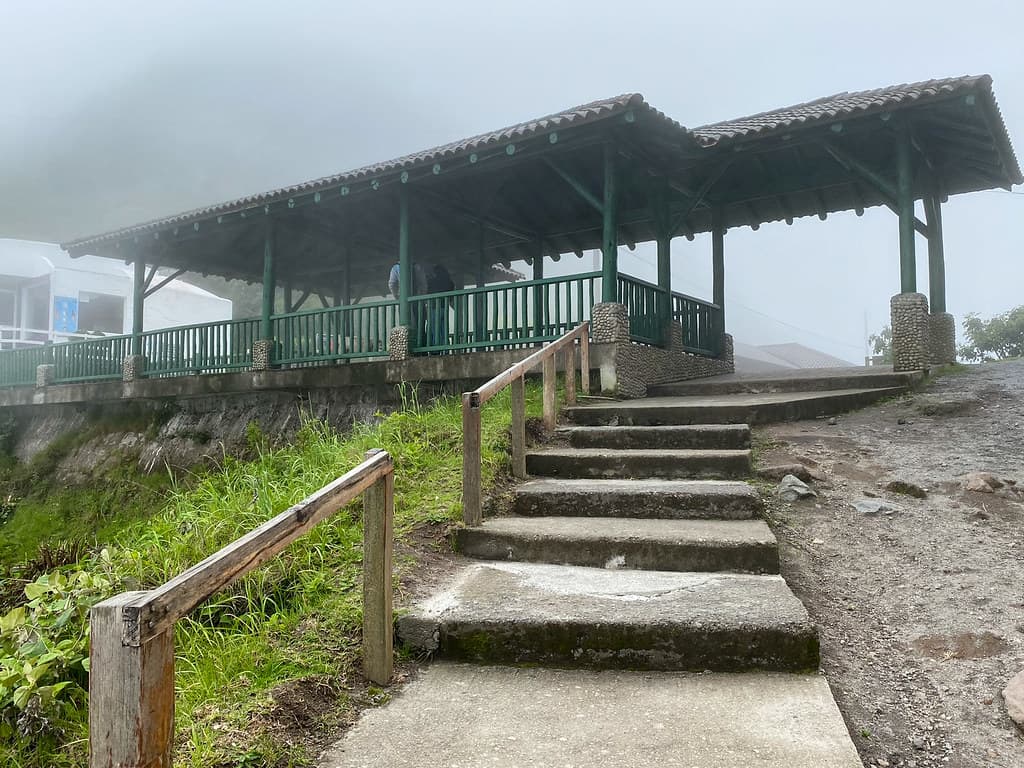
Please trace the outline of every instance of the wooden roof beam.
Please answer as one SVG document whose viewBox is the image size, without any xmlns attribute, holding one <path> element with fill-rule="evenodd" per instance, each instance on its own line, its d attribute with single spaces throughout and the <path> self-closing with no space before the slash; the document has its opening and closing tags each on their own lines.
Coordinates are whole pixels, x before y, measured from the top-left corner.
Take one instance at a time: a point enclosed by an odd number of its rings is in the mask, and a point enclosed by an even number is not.
<svg viewBox="0 0 1024 768">
<path fill-rule="evenodd" d="M 898 207 L 896 203 L 897 196 L 895 187 L 879 173 L 837 147 L 828 142 L 821 142 L 825 149 L 840 165 L 849 172 L 855 174 L 874 187 L 883 196 L 886 206 L 898 214 Z M 914 221 L 915 230 L 928 238 L 930 230 L 927 225 L 915 216 Z"/>
</svg>

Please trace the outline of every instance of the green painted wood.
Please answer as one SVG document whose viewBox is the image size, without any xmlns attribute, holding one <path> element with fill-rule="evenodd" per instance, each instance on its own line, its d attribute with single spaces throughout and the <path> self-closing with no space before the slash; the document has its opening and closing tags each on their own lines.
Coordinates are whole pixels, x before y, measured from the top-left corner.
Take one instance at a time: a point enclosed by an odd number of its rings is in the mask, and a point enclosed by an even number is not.
<svg viewBox="0 0 1024 768">
<path fill-rule="evenodd" d="M 721 208 L 715 208 L 712 212 L 712 247 L 713 269 L 713 302 L 719 309 L 717 320 L 720 324 L 718 336 L 722 336 L 725 332 L 725 292 L 724 243 L 725 227 L 723 221 L 723 216 Z"/>
<path fill-rule="evenodd" d="M 618 269 L 617 262 L 618 235 L 617 226 L 618 202 L 618 184 L 616 162 L 617 154 L 613 144 L 607 142 L 604 146 L 604 190 L 602 244 L 602 302 L 616 302 Z"/>
<path fill-rule="evenodd" d="M 545 309 L 543 292 L 539 290 L 533 290 L 533 312 L 534 326 L 533 335 L 539 337 L 544 335 L 544 320 Z M 535 245 L 533 261 L 533 281 L 536 282 L 544 279 L 543 246 L 542 241 L 537 241 Z"/>
<path fill-rule="evenodd" d="M 410 297 L 412 293 L 413 274 L 410 251 L 409 210 L 408 187 L 403 185 L 399 187 L 399 316 L 400 324 L 408 328 L 411 326 L 410 303 Z"/>
<path fill-rule="evenodd" d="M 262 290 L 262 307 L 260 333 L 263 340 L 273 339 L 271 333 L 271 317 L 274 311 L 275 291 L 274 246 L 274 231 L 273 222 L 267 219 L 264 237 L 264 256 Z"/>
<path fill-rule="evenodd" d="M 683 343 L 685 351 L 698 355 L 710 357 L 717 357 L 721 348 L 721 335 L 718 329 L 724 326 L 720 320 L 721 308 L 705 301 L 682 293 L 672 292 L 672 319 L 681 325 L 683 333 Z"/>
<path fill-rule="evenodd" d="M 142 355 L 142 344 L 141 337 L 144 327 L 144 303 L 146 291 L 146 274 L 145 265 L 141 257 L 137 257 L 134 264 L 132 314 L 132 331 L 131 354 L 136 355 Z"/>
<path fill-rule="evenodd" d="M 584 200 L 599 213 L 603 215 L 605 203 L 598 199 L 582 181 L 563 168 L 550 158 L 545 158 L 544 162 L 550 168 Z"/>
<path fill-rule="evenodd" d="M 593 272 L 583 274 L 501 284 L 414 297 L 411 301 L 413 316 L 430 308 L 437 310 L 447 307 L 448 331 L 443 340 L 428 330 L 424 338 L 413 346 L 414 353 L 447 352 L 466 349 L 524 347 L 555 339 L 563 333 L 589 318 L 595 281 L 602 273 Z M 542 308 L 540 325 L 528 310 L 539 302 Z M 484 314 L 477 312 L 482 306 Z"/>
<path fill-rule="evenodd" d="M 909 131 L 904 128 L 898 133 L 896 158 L 897 164 L 897 204 L 899 216 L 899 234 L 901 293 L 916 293 L 916 270 L 914 212 L 913 179 L 913 167 L 911 137 Z"/>
<path fill-rule="evenodd" d="M 946 313 L 946 291 L 944 257 L 944 247 L 940 200 L 935 195 L 925 198 L 925 214 L 930 233 L 928 240 L 929 278 L 929 303 L 931 313 Z"/>
</svg>

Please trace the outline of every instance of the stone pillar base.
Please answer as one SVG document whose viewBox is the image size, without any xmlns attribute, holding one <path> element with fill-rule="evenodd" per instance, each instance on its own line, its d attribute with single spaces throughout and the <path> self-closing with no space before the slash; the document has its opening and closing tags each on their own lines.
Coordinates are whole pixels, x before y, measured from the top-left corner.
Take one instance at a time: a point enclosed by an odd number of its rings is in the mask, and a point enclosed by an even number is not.
<svg viewBox="0 0 1024 768">
<path fill-rule="evenodd" d="M 946 365 L 953 364 L 956 360 L 956 341 L 955 320 L 952 314 L 943 312 L 931 314 L 929 318 L 931 362 L 934 365 Z"/>
<path fill-rule="evenodd" d="M 626 343 L 630 342 L 629 333 L 629 325 L 627 309 L 625 305 L 617 302 L 603 302 L 594 305 L 592 309 L 591 330 L 591 338 L 594 343 Z"/>
<path fill-rule="evenodd" d="M 735 373 L 734 354 L 734 341 L 731 334 L 723 334 L 722 346 L 717 359 L 721 363 L 723 370 L 729 373 Z"/>
<path fill-rule="evenodd" d="M 145 368 L 146 357 L 142 355 L 129 355 L 122 361 L 122 381 L 129 382 L 142 378 Z"/>
<path fill-rule="evenodd" d="M 388 342 L 389 359 L 393 361 L 402 361 L 410 358 L 410 347 L 409 328 L 405 326 L 396 326 L 389 331 Z"/>
<path fill-rule="evenodd" d="M 901 293 L 892 297 L 890 302 L 893 358 L 894 371 L 898 372 L 923 370 L 928 368 L 931 358 L 930 330 L 927 297 L 920 293 Z"/>
<path fill-rule="evenodd" d="M 261 339 L 255 341 L 253 345 L 251 371 L 257 372 L 270 370 L 275 343 L 274 339 Z"/>
<path fill-rule="evenodd" d="M 55 376 L 55 365 L 51 364 L 42 364 L 37 366 L 36 371 L 36 381 L 35 386 L 38 388 L 45 388 L 53 383 Z"/>
</svg>

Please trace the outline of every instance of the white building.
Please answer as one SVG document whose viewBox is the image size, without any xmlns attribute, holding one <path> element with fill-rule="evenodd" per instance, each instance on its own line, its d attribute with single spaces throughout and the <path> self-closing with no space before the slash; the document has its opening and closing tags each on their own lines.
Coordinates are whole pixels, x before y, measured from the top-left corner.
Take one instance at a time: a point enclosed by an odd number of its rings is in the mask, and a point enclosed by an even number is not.
<svg viewBox="0 0 1024 768">
<path fill-rule="evenodd" d="M 0 238 L 0 348 L 13 348 L 106 335 L 130 334 L 132 329 L 133 267 L 107 258 L 88 256 L 72 258 L 56 244 Z M 144 306 L 144 331 L 228 320 L 232 317 L 232 302 L 176 278 L 147 297 Z M 159 273 L 151 283 L 155 287 L 164 279 Z"/>
</svg>

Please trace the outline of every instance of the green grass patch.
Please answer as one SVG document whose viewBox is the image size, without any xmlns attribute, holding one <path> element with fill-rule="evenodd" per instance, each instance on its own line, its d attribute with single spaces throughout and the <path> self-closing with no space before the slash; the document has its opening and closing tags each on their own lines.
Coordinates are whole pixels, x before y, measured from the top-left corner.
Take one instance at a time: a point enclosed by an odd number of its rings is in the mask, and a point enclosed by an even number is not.
<svg viewBox="0 0 1024 768">
<path fill-rule="evenodd" d="M 82 503 L 105 512 L 106 527 L 94 535 L 107 549 L 93 550 L 61 570 L 65 583 L 50 585 L 32 601 L 23 600 L 9 626 L 0 625 L 0 764 L 26 768 L 84 766 L 87 750 L 82 663 L 86 656 L 84 609 L 111 593 L 158 585 L 292 505 L 362 461 L 367 450 L 384 447 L 395 459 L 396 536 L 400 541 L 427 523 L 452 523 L 461 519 L 461 413 L 459 401 L 448 397 L 425 408 L 411 398 L 404 409 L 341 436 L 317 421 L 307 420 L 293 443 L 272 449 L 254 426 L 249 438 L 256 456 L 249 460 L 225 458 L 221 466 L 181 480 L 172 480 L 156 513 L 142 519 L 110 513 L 109 504 L 125 503 L 126 496 L 103 496 L 107 489 L 85 488 Z M 359 683 L 361 604 L 361 504 L 356 503 L 324 523 L 272 561 L 218 595 L 177 624 L 177 727 L 176 766 L 302 766 L 315 758 L 308 739 L 295 738 L 287 722 L 309 733 L 327 732 L 361 703 L 379 703 L 387 694 Z M 508 472 L 509 396 L 506 391 L 483 409 L 483 478 L 489 484 Z M 21 553 L 43 534 L 48 522 L 67 518 L 60 491 L 39 498 L 39 520 L 10 518 L 0 531 L 20 530 Z M 61 642 L 64 655 L 30 678 L 14 672 L 45 657 Z M 540 387 L 527 385 L 527 409 L 530 416 L 540 415 Z M 125 478 L 120 493 L 131 494 L 139 478 Z M 76 610 L 55 630 L 54 625 L 72 605 Z"/>
</svg>

